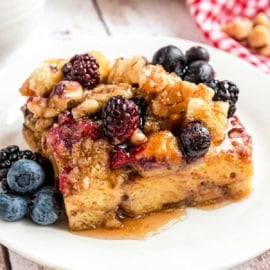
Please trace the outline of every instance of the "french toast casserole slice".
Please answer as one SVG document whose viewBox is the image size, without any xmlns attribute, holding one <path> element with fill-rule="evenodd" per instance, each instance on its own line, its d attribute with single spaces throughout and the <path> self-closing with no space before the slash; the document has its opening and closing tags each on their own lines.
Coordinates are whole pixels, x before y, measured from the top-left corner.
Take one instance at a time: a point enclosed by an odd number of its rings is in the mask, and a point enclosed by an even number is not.
<svg viewBox="0 0 270 270">
<path fill-rule="evenodd" d="M 162 210 L 179 207 L 202 206 L 229 201 L 236 201 L 247 197 L 252 190 L 251 181 L 253 172 L 252 157 L 252 141 L 237 116 L 228 116 L 229 102 L 213 99 L 215 92 L 212 88 L 202 83 L 197 84 L 183 80 L 173 72 L 168 72 L 160 65 L 149 64 L 144 57 L 117 58 L 112 65 L 100 52 L 92 51 L 83 55 L 77 55 L 70 59 L 50 59 L 33 71 L 20 90 L 23 95 L 28 96 L 27 102 L 22 108 L 24 116 L 23 135 L 33 150 L 41 152 L 50 159 L 53 165 L 59 188 L 63 195 L 70 230 L 79 230 L 99 227 L 118 228 L 122 226 L 122 218 L 127 217 L 139 217 Z M 84 61 L 93 78 L 90 84 L 81 79 L 79 62 Z"/>
</svg>

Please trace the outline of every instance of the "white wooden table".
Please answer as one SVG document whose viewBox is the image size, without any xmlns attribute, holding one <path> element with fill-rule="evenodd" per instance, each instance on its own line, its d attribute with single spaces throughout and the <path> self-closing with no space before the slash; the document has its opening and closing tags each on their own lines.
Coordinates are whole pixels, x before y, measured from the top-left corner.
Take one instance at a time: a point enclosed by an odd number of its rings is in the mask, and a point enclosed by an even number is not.
<svg viewBox="0 0 270 270">
<path fill-rule="evenodd" d="M 105 36 L 110 35 L 139 35 L 143 34 L 168 36 L 188 39 L 204 43 L 208 43 L 196 28 L 185 4 L 185 0 L 170 0 L 166 1 L 158 0 L 144 0 L 146 1 L 135 0 L 47 0 L 44 9 L 43 15 L 40 19 L 40 24 L 38 29 L 31 39 L 31 46 L 39 44 L 48 40 L 62 41 L 75 40 L 93 35 Z M 24 258 L 3 246 L 0 245 L 0 270 L 48 270 L 48 268 L 37 264 Z M 265 270 L 270 269 L 270 250 L 260 256 L 233 268 L 233 270 Z M 30 41 L 21 49 L 20 54 L 30 49 Z"/>
</svg>

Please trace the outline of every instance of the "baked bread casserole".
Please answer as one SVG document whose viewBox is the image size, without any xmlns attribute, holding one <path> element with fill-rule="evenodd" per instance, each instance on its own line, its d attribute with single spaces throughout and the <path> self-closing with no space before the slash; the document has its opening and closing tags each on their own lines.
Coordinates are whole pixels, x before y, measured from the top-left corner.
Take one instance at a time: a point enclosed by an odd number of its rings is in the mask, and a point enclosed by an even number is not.
<svg viewBox="0 0 270 270">
<path fill-rule="evenodd" d="M 130 58 L 120 57 L 111 62 L 100 51 L 91 51 L 73 56 L 67 59 L 49 59 L 33 71 L 23 84 L 20 90 L 21 94 L 28 97 L 22 111 L 24 116 L 23 135 L 32 150 L 40 152 L 52 162 L 58 186 L 63 196 L 70 229 L 75 231 L 100 227 L 119 228 L 126 217 L 138 218 L 164 209 L 207 206 L 229 201 L 237 201 L 247 197 L 252 189 L 251 180 L 253 171 L 252 160 L 252 141 L 238 117 L 234 115 L 236 102 L 238 98 L 238 89 L 234 83 L 227 81 L 218 81 L 210 71 L 210 78 L 198 80 L 189 79 L 195 74 L 192 68 L 198 60 L 207 64 L 208 59 L 193 59 L 195 47 L 190 49 L 177 63 L 178 71 L 172 70 L 158 58 L 158 51 L 150 64 L 144 56 L 136 55 Z M 179 62 L 184 59 L 179 70 Z"/>
</svg>

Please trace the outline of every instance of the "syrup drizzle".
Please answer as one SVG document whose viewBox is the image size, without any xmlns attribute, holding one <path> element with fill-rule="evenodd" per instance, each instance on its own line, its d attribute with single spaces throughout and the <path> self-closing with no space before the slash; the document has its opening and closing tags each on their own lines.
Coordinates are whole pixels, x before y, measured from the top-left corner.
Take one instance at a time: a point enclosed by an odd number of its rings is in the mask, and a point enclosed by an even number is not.
<svg viewBox="0 0 270 270">
<path fill-rule="evenodd" d="M 143 240 L 153 236 L 167 229 L 174 224 L 180 220 L 184 219 L 186 216 L 186 211 L 183 209 L 173 209 L 169 210 L 158 212 L 141 218 L 133 219 L 128 218 L 123 221 L 124 226 L 118 229 L 113 229 L 101 228 L 79 231 L 72 231 L 72 233 L 82 236 L 86 236 L 100 239 L 113 240 Z"/>
</svg>

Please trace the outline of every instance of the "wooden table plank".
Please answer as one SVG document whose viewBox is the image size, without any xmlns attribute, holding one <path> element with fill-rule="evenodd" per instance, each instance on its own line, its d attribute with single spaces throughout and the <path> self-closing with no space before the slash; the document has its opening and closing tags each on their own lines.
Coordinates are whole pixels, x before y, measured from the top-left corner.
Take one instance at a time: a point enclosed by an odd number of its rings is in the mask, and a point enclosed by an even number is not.
<svg viewBox="0 0 270 270">
<path fill-rule="evenodd" d="M 129 0 L 113 0 L 109 1 L 105 0 L 97 0 L 98 5 L 102 11 L 104 20 L 110 31 L 110 35 L 139 35 L 143 34 L 154 35 L 167 36 L 197 40 L 195 41 L 206 43 L 206 41 L 196 27 L 186 7 L 185 1 L 173 0 L 166 1 L 160 0 L 151 1 Z"/>
<path fill-rule="evenodd" d="M 38 264 L 30 260 L 26 259 L 14 252 L 10 250 L 9 249 L 9 254 L 11 265 L 11 269 L 16 270 L 53 270 L 50 268 L 48 268 Z"/>
<path fill-rule="evenodd" d="M 0 245 L 0 270 L 10 270 L 11 266 L 10 268 L 9 259 L 7 257 L 9 256 L 8 252 L 9 252 L 6 248 L 6 247 Z"/>
<path fill-rule="evenodd" d="M 46 39 L 55 40 L 76 40 L 91 36 L 92 35 L 107 35 L 102 23 L 98 15 L 95 7 L 92 1 L 88 0 L 47 0 L 45 6 L 43 15 L 41 20 L 39 38 L 46 40 Z"/>
<path fill-rule="evenodd" d="M 242 264 L 231 269 L 232 270 L 269 270 L 270 268 L 270 250 L 267 251 L 261 255 L 246 262 Z"/>
</svg>

